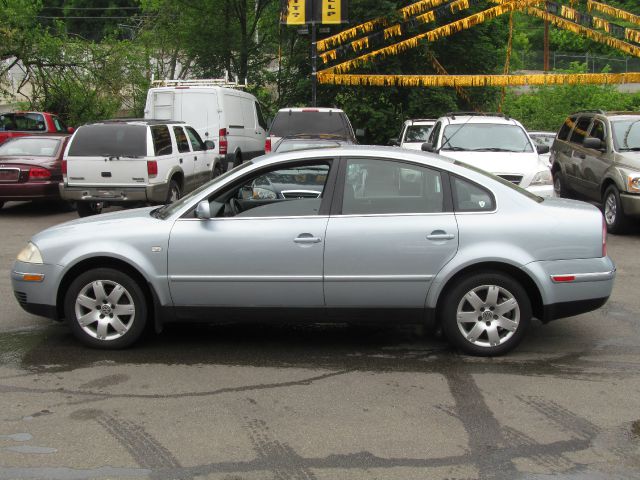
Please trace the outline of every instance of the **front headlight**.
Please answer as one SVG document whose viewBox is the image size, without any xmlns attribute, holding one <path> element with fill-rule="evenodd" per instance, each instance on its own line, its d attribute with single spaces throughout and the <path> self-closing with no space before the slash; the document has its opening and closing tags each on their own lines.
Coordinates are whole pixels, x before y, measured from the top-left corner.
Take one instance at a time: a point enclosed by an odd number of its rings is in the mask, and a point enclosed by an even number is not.
<svg viewBox="0 0 640 480">
<path fill-rule="evenodd" d="M 29 242 L 26 247 L 21 250 L 17 256 L 17 260 L 25 263 L 42 264 L 43 260 L 40 252 L 38 248 L 33 244 Z"/>
<path fill-rule="evenodd" d="M 547 169 L 536 173 L 531 182 L 530 185 L 551 185 L 553 182 L 551 172 Z"/>
<path fill-rule="evenodd" d="M 627 188 L 630 193 L 640 193 L 640 174 L 638 173 L 632 173 L 627 175 Z"/>
</svg>

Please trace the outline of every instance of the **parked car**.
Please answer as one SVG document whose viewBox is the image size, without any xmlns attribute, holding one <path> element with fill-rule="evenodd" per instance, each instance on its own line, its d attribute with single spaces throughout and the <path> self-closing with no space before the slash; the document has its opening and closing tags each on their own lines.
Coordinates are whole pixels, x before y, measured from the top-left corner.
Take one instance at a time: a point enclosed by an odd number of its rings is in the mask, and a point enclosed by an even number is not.
<svg viewBox="0 0 640 480">
<path fill-rule="evenodd" d="M 210 142 L 203 142 L 194 128 L 182 122 L 161 121 L 134 119 L 124 119 L 99 122 L 79 127 L 67 145 L 63 160 L 63 181 L 60 185 L 61 196 L 66 200 L 76 202 L 78 213 L 81 217 L 99 213 L 108 205 L 119 205 L 130 206 L 142 203 L 164 204 L 172 202 L 216 176 L 217 159 Z"/>
<path fill-rule="evenodd" d="M 204 79 L 202 80 L 163 80 L 154 82 L 155 86 L 148 91 L 145 109 L 145 118 L 184 121 L 192 126 L 203 139 L 212 141 L 214 146 L 212 150 L 218 157 L 216 175 L 245 161 L 265 153 L 265 134 L 267 125 L 256 97 L 240 90 L 241 85 L 218 79 Z"/>
<path fill-rule="evenodd" d="M 414 150 L 421 150 L 422 144 L 428 141 L 429 135 L 436 121 L 435 119 L 410 119 L 405 121 L 398 138 L 393 138 L 389 141 L 391 145 Z"/>
<path fill-rule="evenodd" d="M 11 273 L 16 298 L 26 311 L 58 320 L 64 318 L 80 341 L 97 348 L 121 348 L 133 344 L 149 324 L 160 330 L 165 323 L 196 320 L 225 322 L 250 319 L 254 321 L 427 323 L 430 327 L 440 324 L 449 340 L 463 351 L 475 355 L 499 355 L 512 349 L 521 341 L 533 316 L 544 322 L 593 310 L 605 303 L 613 287 L 616 266 L 606 254 L 606 232 L 601 212 L 589 203 L 537 196 L 500 178 L 448 158 L 389 147 L 344 146 L 337 149 L 304 150 L 266 156 L 244 163 L 170 205 L 105 214 L 56 226 L 36 234 L 18 256 Z M 296 171 L 305 172 L 300 179 L 290 175 L 287 180 L 305 189 L 310 181 L 322 189 L 320 196 L 286 198 L 254 194 L 263 177 Z"/>
<path fill-rule="evenodd" d="M 15 112 L 0 114 L 0 144 L 11 138 L 29 135 L 42 134 L 48 135 L 55 134 L 66 134 L 73 133 L 73 128 L 65 126 L 58 116 L 45 112 Z"/>
<path fill-rule="evenodd" d="M 333 108 L 306 108 L 284 108 L 279 110 L 269 129 L 265 144 L 265 153 L 272 152 L 272 146 L 279 142 L 281 138 L 302 135 L 312 136 L 329 135 L 340 137 L 349 143 L 358 143 L 350 122 L 344 111 Z"/>
<path fill-rule="evenodd" d="M 321 148 L 334 148 L 353 143 L 351 139 L 346 139 L 339 135 L 292 135 L 280 139 L 272 148 L 272 153 L 282 153 L 297 150 Z"/>
<path fill-rule="evenodd" d="M 567 117 L 554 142 L 551 151 L 552 169 L 555 189 L 558 196 L 567 197 L 577 195 L 602 205 L 607 226 L 611 233 L 622 233 L 628 228 L 632 219 L 637 219 L 640 214 L 640 112 L 605 112 L 598 110 L 577 112 Z"/>
<path fill-rule="evenodd" d="M 548 152 L 548 147 L 536 147 L 521 124 L 516 120 L 501 114 L 482 114 L 474 112 L 452 112 L 438 119 L 431 132 L 427 143 L 423 145 L 423 150 L 435 152 L 464 162 L 492 173 L 541 196 L 554 196 L 552 178 L 548 164 L 539 158 L 539 154 Z"/>
<path fill-rule="evenodd" d="M 58 185 L 62 180 L 62 172 L 61 168 L 62 156 L 69 137 L 60 135 L 54 136 L 40 135 L 36 136 L 25 136 L 9 139 L 0 146 L 0 208 L 8 201 L 43 200 L 61 201 Z"/>
<path fill-rule="evenodd" d="M 543 147 L 543 150 L 550 149 L 556 136 L 556 132 L 536 131 L 528 132 L 530 137 L 535 142 L 536 148 Z M 539 155 L 551 166 L 550 157 L 550 152 L 548 151 Z"/>
</svg>

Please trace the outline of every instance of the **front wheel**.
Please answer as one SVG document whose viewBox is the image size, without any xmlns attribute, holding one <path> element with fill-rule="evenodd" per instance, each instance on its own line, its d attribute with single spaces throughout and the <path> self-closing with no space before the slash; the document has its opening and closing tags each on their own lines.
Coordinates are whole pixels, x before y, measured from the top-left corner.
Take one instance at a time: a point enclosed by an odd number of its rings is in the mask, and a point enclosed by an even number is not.
<svg viewBox="0 0 640 480">
<path fill-rule="evenodd" d="M 516 347 L 522 339 L 531 321 L 532 311 L 530 300 L 524 288 L 510 276 L 499 272 L 486 272 L 474 274 L 455 285 L 446 295 L 444 302 L 442 321 L 443 330 L 448 340 L 465 353 L 478 356 L 495 356 L 504 354 Z"/>
<path fill-rule="evenodd" d="M 109 268 L 96 268 L 79 275 L 70 285 L 65 295 L 64 304 L 65 316 L 74 335 L 83 343 L 91 347 L 105 349 L 116 349 L 128 347 L 138 339 L 144 330 L 147 319 L 147 309 L 146 298 L 137 282 L 125 273 Z"/>
<path fill-rule="evenodd" d="M 178 200 L 181 196 L 181 192 L 180 187 L 177 181 L 172 179 L 170 182 L 167 196 L 166 203 L 169 204 L 173 203 Z"/>
<path fill-rule="evenodd" d="M 566 186 L 565 180 L 560 170 L 557 170 L 552 173 L 553 181 L 554 192 L 556 197 L 565 198 L 570 198 L 570 196 Z"/>
<path fill-rule="evenodd" d="M 604 216 L 608 232 L 615 234 L 623 233 L 629 228 L 629 222 L 623 211 L 618 190 L 613 184 L 606 189 L 603 199 L 603 204 Z"/>
<path fill-rule="evenodd" d="M 79 217 L 85 217 L 102 213 L 103 205 L 101 202 L 84 202 L 80 201 L 82 202 L 77 202 L 76 207 Z"/>
<path fill-rule="evenodd" d="M 219 176 L 223 173 L 220 164 L 216 163 L 216 164 L 212 172 L 211 179 L 213 179 Z"/>
</svg>

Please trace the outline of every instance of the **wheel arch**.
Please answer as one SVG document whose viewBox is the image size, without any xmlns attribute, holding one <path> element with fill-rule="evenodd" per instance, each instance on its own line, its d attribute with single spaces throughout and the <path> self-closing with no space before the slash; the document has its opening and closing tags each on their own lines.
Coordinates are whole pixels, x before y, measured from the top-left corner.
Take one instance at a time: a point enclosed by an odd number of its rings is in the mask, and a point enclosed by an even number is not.
<svg viewBox="0 0 640 480">
<path fill-rule="evenodd" d="M 539 319 L 543 319 L 544 315 L 544 305 L 542 295 L 538 286 L 528 273 L 514 265 L 497 261 L 487 261 L 466 266 L 452 275 L 445 283 L 439 292 L 435 310 L 435 316 L 436 322 L 440 323 L 443 304 L 448 293 L 459 280 L 464 277 L 473 274 L 481 272 L 496 272 L 506 274 L 510 276 L 520 283 L 527 293 L 529 297 L 531 304 L 533 316 Z"/>
</svg>

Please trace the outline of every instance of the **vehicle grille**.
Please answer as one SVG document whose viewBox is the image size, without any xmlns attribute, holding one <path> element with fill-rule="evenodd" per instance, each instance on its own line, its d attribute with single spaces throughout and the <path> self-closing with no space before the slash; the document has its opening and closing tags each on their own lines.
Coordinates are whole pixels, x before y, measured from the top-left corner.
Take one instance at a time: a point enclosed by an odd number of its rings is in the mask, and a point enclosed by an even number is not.
<svg viewBox="0 0 640 480">
<path fill-rule="evenodd" d="M 27 294 L 24 292 L 22 292 L 14 291 L 14 294 L 17 300 L 20 304 L 24 304 L 27 303 Z"/>
<path fill-rule="evenodd" d="M 504 179 L 517 185 L 521 183 L 523 176 L 521 175 L 497 175 L 500 177 Z"/>
</svg>

